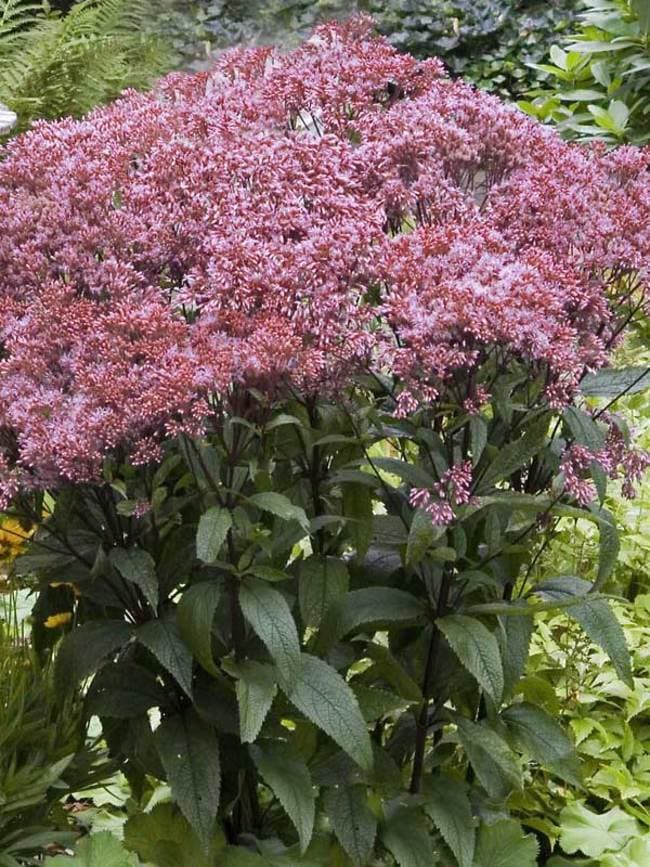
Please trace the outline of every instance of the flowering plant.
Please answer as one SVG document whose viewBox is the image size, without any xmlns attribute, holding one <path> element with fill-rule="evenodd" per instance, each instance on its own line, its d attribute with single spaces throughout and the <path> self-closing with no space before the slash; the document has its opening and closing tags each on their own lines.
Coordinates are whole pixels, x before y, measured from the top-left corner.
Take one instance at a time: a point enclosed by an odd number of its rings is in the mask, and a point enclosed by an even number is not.
<svg viewBox="0 0 650 867">
<path fill-rule="evenodd" d="M 616 524 L 603 504 L 608 479 L 623 477 L 628 494 L 648 462 L 611 408 L 618 394 L 641 390 L 650 378 L 645 368 L 609 369 L 609 355 L 645 309 L 650 247 L 650 152 L 582 150 L 497 100 L 445 76 L 441 64 L 399 55 L 361 18 L 320 28 L 302 47 L 286 55 L 269 48 L 228 51 L 208 73 L 168 76 L 149 96 L 132 93 L 81 120 L 42 123 L 8 145 L 0 170 L 1 375 L 0 415 L 3 506 L 40 527 L 15 568 L 39 580 L 38 622 L 69 609 L 74 621 L 57 651 L 65 681 L 91 680 L 87 703 L 136 788 L 147 774 L 167 778 L 179 809 L 218 864 L 239 864 L 238 847 L 247 846 L 253 863 L 485 863 L 505 831 L 519 864 L 534 863 L 535 846 L 503 811 L 531 759 L 567 781 L 579 778 L 572 744 L 559 723 L 517 692 L 537 609 L 560 606 L 610 655 L 623 679 L 631 677 L 623 634 L 600 591 L 616 563 Z M 561 516 L 592 520 L 600 530 L 601 556 L 597 576 L 556 576 L 530 587 L 530 574 Z M 150 709 L 158 708 L 163 722 L 152 728 Z"/>
</svg>

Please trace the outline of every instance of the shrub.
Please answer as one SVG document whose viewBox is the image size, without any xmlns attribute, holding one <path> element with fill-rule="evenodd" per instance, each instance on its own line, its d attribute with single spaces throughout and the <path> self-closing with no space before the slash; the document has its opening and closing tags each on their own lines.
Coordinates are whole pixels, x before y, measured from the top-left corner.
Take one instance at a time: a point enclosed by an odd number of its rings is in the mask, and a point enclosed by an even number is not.
<svg viewBox="0 0 650 867">
<path fill-rule="evenodd" d="M 624 635 L 600 590 L 616 562 L 616 523 L 602 505 L 609 477 L 624 477 L 628 495 L 648 461 L 629 441 L 611 406 L 620 392 L 638 392 L 649 380 L 647 368 L 607 369 L 608 357 L 645 304 L 650 221 L 647 152 L 582 150 L 494 98 L 445 77 L 440 64 L 399 55 L 361 19 L 321 28 L 297 51 L 234 50 L 204 74 L 169 76 L 149 96 L 133 93 L 85 118 L 42 125 L 10 143 L 0 169 L 0 271 L 3 275 L 1 390 L 2 493 L 12 512 L 39 525 L 15 571 L 36 577 L 43 589 L 34 617 L 40 623 L 66 605 L 74 620 L 57 652 L 59 671 L 71 684 L 91 677 L 86 710 L 100 717 L 109 746 L 138 792 L 148 775 L 167 779 L 181 812 L 220 865 L 240 863 L 244 846 L 251 864 L 327 863 L 431 863 L 434 851 L 463 865 L 488 863 L 496 845 L 521 866 L 535 863 L 536 843 L 506 816 L 508 797 L 522 786 L 522 764 L 532 759 L 559 779 L 577 782 L 579 770 L 572 742 L 555 718 L 517 693 L 537 609 L 562 607 L 611 658 L 621 680 L 631 677 Z M 600 560 L 595 583 L 567 574 L 530 582 L 552 520 L 580 514 L 599 528 Z M 154 845 L 141 832 L 129 844 L 148 861 Z M 605 397 L 592 412 L 582 395 Z M 36 629 L 42 647 L 53 632 Z"/>
<path fill-rule="evenodd" d="M 597 138 L 614 145 L 622 142 L 647 143 L 650 139 L 650 13 L 645 0 L 590 0 L 582 15 L 583 25 L 577 34 L 573 34 L 564 49 L 555 44 L 551 49 L 551 62 L 536 67 L 548 76 L 546 86 L 531 92 L 531 101 L 522 103 L 525 110 L 543 120 L 553 121 L 561 132 L 569 137 L 587 141 Z"/>
</svg>

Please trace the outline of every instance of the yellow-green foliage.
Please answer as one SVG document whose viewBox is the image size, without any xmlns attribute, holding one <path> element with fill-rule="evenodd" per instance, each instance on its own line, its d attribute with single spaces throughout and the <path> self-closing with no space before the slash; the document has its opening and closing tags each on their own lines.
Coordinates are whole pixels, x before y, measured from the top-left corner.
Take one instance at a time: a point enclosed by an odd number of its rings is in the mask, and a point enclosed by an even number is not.
<svg viewBox="0 0 650 867">
<path fill-rule="evenodd" d="M 34 118 L 54 118 L 66 115 L 82 115 L 96 105 L 111 100 L 127 88 L 145 88 L 170 65 L 170 55 L 164 43 L 144 31 L 151 10 L 146 0 L 84 0 L 74 5 L 67 15 L 52 12 L 46 2 L 38 3 L 31 0 L 0 0 L 0 99 L 19 115 L 18 130 L 26 128 Z"/>
</svg>

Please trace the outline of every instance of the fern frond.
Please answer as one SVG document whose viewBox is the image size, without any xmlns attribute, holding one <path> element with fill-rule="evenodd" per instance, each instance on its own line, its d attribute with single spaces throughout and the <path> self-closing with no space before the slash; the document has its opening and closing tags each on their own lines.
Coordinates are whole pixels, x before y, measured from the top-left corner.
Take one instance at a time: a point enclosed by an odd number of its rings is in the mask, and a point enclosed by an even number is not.
<svg viewBox="0 0 650 867">
<path fill-rule="evenodd" d="M 0 99 L 19 115 L 20 128 L 25 128 L 33 117 L 53 118 L 68 114 L 82 115 L 96 105 L 114 99 L 126 88 L 145 88 L 171 66 L 171 52 L 158 38 L 142 35 L 151 12 L 148 0 L 83 0 L 73 6 L 67 16 L 48 15 L 43 7 L 28 0 L 0 0 L 0 10 L 6 14 L 6 34 L 0 29 Z M 23 9 L 23 18 L 17 11 Z"/>
</svg>

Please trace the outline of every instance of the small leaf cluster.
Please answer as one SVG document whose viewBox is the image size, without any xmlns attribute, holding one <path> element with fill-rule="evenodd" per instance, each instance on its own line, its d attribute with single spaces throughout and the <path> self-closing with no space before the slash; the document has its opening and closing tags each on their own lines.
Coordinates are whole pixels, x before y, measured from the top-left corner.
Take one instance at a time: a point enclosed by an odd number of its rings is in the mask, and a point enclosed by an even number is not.
<svg viewBox="0 0 650 867">
<path fill-rule="evenodd" d="M 546 76 L 546 81 L 537 89 L 531 89 L 528 100 L 519 103 L 524 110 L 542 120 L 554 122 L 560 131 L 568 137 L 584 141 L 602 139 L 611 144 L 630 142 L 643 145 L 650 140 L 650 8 L 645 0 L 590 0 L 581 16 L 582 26 L 578 31 L 567 36 L 563 47 L 556 44 L 550 48 L 550 61 L 536 64 L 535 68 Z"/>
</svg>

